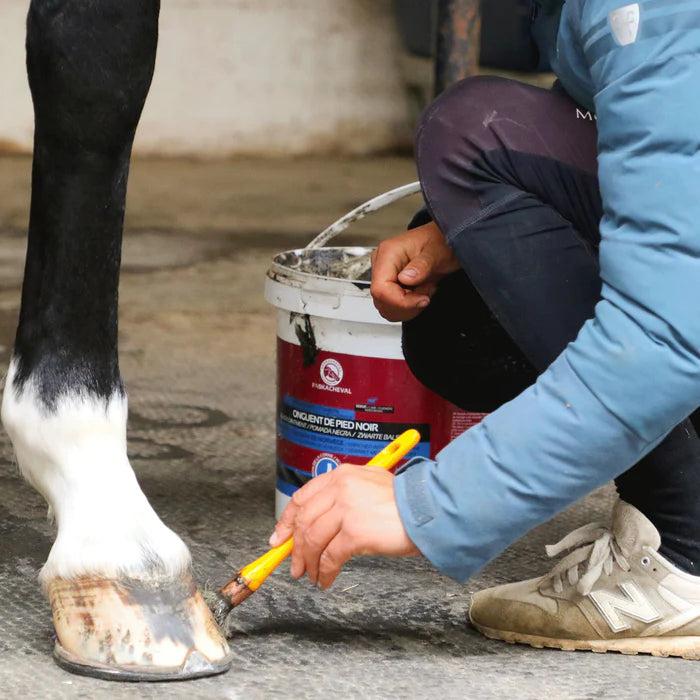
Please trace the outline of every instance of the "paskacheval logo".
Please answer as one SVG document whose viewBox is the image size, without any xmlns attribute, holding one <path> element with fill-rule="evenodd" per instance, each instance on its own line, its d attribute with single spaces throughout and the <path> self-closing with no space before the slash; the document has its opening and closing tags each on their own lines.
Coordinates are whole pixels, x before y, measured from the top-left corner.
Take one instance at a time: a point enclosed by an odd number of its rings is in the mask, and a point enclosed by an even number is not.
<svg viewBox="0 0 700 700">
<path fill-rule="evenodd" d="M 320 377 L 325 384 L 329 386 L 337 386 L 343 380 L 343 369 L 340 363 L 333 359 L 325 359 L 320 366 Z"/>
</svg>

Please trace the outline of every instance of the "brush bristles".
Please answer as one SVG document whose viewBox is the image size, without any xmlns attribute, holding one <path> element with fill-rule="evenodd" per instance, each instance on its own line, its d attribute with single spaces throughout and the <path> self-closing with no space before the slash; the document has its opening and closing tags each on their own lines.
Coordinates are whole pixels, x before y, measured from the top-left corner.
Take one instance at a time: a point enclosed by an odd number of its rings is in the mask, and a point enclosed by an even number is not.
<svg viewBox="0 0 700 700">
<path fill-rule="evenodd" d="M 223 629 L 227 616 L 234 607 L 224 595 L 219 590 L 207 603 L 217 624 Z"/>
<path fill-rule="evenodd" d="M 204 599 L 218 625 L 224 630 L 227 618 L 230 612 L 253 593 L 243 578 L 237 576 L 232 579 L 222 588 L 218 590 L 213 590 L 205 586 L 203 593 Z"/>
</svg>

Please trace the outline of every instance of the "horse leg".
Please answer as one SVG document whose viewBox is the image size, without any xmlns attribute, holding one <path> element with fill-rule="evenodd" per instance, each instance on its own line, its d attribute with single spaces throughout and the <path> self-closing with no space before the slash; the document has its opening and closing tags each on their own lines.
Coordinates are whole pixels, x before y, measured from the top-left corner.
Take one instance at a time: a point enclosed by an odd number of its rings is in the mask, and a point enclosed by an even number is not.
<svg viewBox="0 0 700 700">
<path fill-rule="evenodd" d="M 22 474 L 46 498 L 57 525 L 57 537 L 40 577 L 50 600 L 58 639 L 56 657 L 60 664 L 78 672 L 127 679 L 182 678 L 221 672 L 230 666 L 230 650 L 191 579 L 189 553 L 182 540 L 162 523 L 140 489 L 126 454 L 127 399 L 119 372 L 117 349 L 118 285 L 125 196 L 132 141 L 152 77 L 157 41 L 159 0 L 31 0 L 27 27 L 27 63 L 35 113 L 35 141 L 29 238 L 19 326 L 2 404 L 2 420 L 11 438 Z"/>
</svg>

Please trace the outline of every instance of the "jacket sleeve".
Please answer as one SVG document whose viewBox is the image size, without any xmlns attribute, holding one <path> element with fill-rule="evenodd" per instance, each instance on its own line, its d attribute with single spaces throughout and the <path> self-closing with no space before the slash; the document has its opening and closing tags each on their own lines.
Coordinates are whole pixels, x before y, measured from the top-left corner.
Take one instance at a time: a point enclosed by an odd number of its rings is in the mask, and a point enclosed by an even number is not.
<svg viewBox="0 0 700 700">
<path fill-rule="evenodd" d="M 400 514 L 410 538 L 437 568 L 456 579 L 465 581 L 522 534 L 630 467 L 700 405 L 700 58 L 700 9 L 690 13 L 652 17 L 641 27 L 636 41 L 623 46 L 611 32 L 594 32 L 583 20 L 579 35 L 596 35 L 583 48 L 593 86 L 599 131 L 599 174 L 604 210 L 601 228 L 600 264 L 604 291 L 593 318 L 533 386 L 447 446 L 434 461 L 416 460 L 397 476 L 394 487 Z M 601 0 L 606 12 L 616 4 Z"/>
</svg>

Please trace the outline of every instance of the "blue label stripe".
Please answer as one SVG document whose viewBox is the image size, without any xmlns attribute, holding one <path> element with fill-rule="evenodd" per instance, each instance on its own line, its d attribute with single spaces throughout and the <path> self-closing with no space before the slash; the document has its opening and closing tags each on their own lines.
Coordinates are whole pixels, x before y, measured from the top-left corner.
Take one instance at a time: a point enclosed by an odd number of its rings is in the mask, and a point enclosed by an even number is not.
<svg viewBox="0 0 700 700">
<path fill-rule="evenodd" d="M 284 404 L 293 408 L 323 416 L 351 420 L 355 420 L 355 411 L 347 409 L 343 409 L 319 405 L 297 399 L 291 396 L 285 395 L 283 400 Z"/>
<path fill-rule="evenodd" d="M 312 479 L 312 475 L 297 469 L 290 467 L 278 460 L 276 473 L 277 475 L 277 480 L 286 484 L 291 488 L 295 489 L 300 488 Z"/>
<path fill-rule="evenodd" d="M 331 452 L 340 454 L 371 458 L 390 443 L 390 441 L 367 440 L 342 437 L 312 432 L 291 426 L 282 421 L 278 421 L 278 433 L 284 439 L 299 446 L 314 450 Z M 405 458 L 419 457 L 430 457 L 430 442 L 420 442 Z"/>
<path fill-rule="evenodd" d="M 287 496 L 292 497 L 299 487 L 289 484 L 281 479 L 277 479 L 276 486 L 277 490 Z"/>
</svg>

